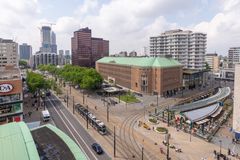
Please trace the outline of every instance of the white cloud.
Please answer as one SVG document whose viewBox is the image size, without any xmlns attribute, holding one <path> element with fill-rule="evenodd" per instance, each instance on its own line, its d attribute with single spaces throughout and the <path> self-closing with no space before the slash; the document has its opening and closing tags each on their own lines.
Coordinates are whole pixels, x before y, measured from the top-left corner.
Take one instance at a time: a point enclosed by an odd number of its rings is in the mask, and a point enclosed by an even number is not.
<svg viewBox="0 0 240 160">
<path fill-rule="evenodd" d="M 139 52 L 143 52 L 143 46 L 149 46 L 149 37 L 160 34 L 166 30 L 179 28 L 205 32 L 208 34 L 208 51 L 212 52 L 216 51 L 222 54 L 226 53 L 227 49 L 232 46 L 239 46 L 240 38 L 239 40 L 240 22 L 238 20 L 240 13 L 240 0 L 219 0 L 212 4 L 210 0 L 202 0 L 198 2 L 191 0 L 131 0 L 114 0 L 102 2 L 97 0 L 85 0 L 73 11 L 72 15 L 65 16 L 63 12 L 61 17 L 56 18 L 56 25 L 53 26 L 53 30 L 56 32 L 58 49 L 71 49 L 71 39 L 73 32 L 83 27 L 88 27 L 92 29 L 92 35 L 96 37 L 101 37 L 110 40 L 110 53 L 115 53 L 124 50 L 130 51 L 135 50 Z M 40 5 L 41 1 L 33 0 L 14 0 L 8 1 L 4 0 L 0 0 L 0 37 L 5 38 L 16 38 L 18 42 L 26 42 L 33 45 L 35 52 L 40 45 L 40 34 L 38 28 L 42 22 L 48 22 L 48 17 L 41 18 L 41 7 L 45 5 Z M 184 19 L 192 14 L 198 18 L 197 16 L 204 12 L 206 7 L 212 7 L 209 5 L 218 5 L 219 11 L 216 15 L 211 18 L 207 17 L 208 21 L 204 21 L 194 24 L 190 21 Z M 53 7 L 49 11 L 54 12 Z"/>
<path fill-rule="evenodd" d="M 240 46 L 240 23 L 239 18 L 240 12 L 239 7 L 240 9 L 240 1 L 238 0 L 228 0 L 230 1 L 225 1 L 222 5 L 223 10 L 219 13 L 214 16 L 209 22 L 202 22 L 196 25 L 194 29 L 195 30 L 199 31 L 206 32 L 208 36 L 208 43 L 207 49 L 208 47 L 208 52 L 213 52 L 217 51 L 219 53 L 226 55 L 229 47 Z"/>
<path fill-rule="evenodd" d="M 39 13 L 40 11 L 38 7 L 38 1 L 34 0 L 15 0 L 7 1 L 1 0 L 0 3 L 0 16 L 1 14 L 0 23 L 0 37 L 2 38 L 13 39 L 17 41 L 18 42 L 27 42 L 34 45 L 34 47 L 36 47 L 38 42 L 39 43 L 37 38 L 39 34 L 36 37 L 36 33 L 40 33 L 39 32 L 37 28 L 37 21 L 35 18 Z"/>
<path fill-rule="evenodd" d="M 160 34 L 165 29 L 169 29 L 172 25 L 177 26 L 173 23 L 169 23 L 164 17 L 158 15 L 165 14 L 177 14 L 183 8 L 190 9 L 192 2 L 189 0 L 167 1 L 161 0 L 147 0 L 143 1 L 139 0 L 113 0 L 106 4 L 100 4 L 95 1 L 84 1 L 85 3 L 76 10 L 74 19 L 80 22 L 81 27 L 89 26 L 92 30 L 93 36 L 102 37 L 106 39 L 110 40 L 110 53 L 115 53 L 124 50 L 130 51 L 133 50 L 142 51 L 143 46 L 148 46 L 149 44 L 148 40 L 150 35 L 154 33 Z M 86 14 L 86 12 L 92 13 L 93 14 Z M 94 14 L 92 11 L 95 10 Z"/>
</svg>

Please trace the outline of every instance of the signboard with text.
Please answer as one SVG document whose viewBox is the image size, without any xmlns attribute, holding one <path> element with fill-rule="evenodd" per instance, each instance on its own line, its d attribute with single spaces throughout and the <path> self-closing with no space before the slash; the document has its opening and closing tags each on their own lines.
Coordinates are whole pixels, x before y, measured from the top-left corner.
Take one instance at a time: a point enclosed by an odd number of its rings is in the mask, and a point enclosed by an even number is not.
<svg viewBox="0 0 240 160">
<path fill-rule="evenodd" d="M 7 93 L 13 90 L 13 86 L 10 84 L 0 84 L 0 93 Z"/>
</svg>

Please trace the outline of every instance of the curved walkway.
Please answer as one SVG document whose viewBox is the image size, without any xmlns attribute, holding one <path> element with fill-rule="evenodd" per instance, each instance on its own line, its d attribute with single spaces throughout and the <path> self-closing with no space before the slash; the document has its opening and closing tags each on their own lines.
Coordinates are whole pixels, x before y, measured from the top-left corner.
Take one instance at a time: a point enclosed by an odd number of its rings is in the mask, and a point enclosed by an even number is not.
<svg viewBox="0 0 240 160">
<path fill-rule="evenodd" d="M 175 111 L 184 112 L 193 110 L 201 108 L 218 102 L 223 99 L 229 96 L 231 92 L 231 91 L 230 87 L 226 87 L 224 88 L 219 88 L 218 92 L 214 95 L 205 99 L 203 99 L 198 101 L 192 102 L 194 103 L 189 103 L 181 105 L 175 106 L 170 107 L 171 112 L 172 111 Z"/>
</svg>

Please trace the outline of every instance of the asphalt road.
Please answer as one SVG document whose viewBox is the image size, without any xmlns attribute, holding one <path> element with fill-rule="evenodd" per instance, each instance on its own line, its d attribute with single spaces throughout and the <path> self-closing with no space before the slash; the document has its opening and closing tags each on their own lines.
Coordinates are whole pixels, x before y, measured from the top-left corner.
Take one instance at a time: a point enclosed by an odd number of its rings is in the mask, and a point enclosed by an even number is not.
<svg viewBox="0 0 240 160">
<path fill-rule="evenodd" d="M 107 160 L 112 159 L 105 153 L 101 155 L 98 155 L 92 150 L 91 145 L 92 143 L 96 142 L 87 132 L 81 125 L 78 121 L 63 105 L 54 95 L 52 95 L 46 99 L 46 106 L 50 113 L 51 117 L 58 128 L 68 135 L 69 136 L 79 145 L 81 149 L 87 156 L 89 160 Z"/>
</svg>

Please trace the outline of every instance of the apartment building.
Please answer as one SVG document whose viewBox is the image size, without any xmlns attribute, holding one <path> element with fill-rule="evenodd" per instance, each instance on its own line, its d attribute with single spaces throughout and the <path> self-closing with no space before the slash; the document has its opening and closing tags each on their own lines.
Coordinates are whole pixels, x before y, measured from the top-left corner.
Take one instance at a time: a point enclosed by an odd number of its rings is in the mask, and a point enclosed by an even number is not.
<svg viewBox="0 0 240 160">
<path fill-rule="evenodd" d="M 230 68 L 234 68 L 234 66 L 235 64 L 240 62 L 240 47 L 231 47 L 228 51 L 228 67 Z"/>
<path fill-rule="evenodd" d="M 205 64 L 204 59 L 205 61 L 206 43 L 206 34 L 198 32 L 187 31 L 183 31 L 183 30 L 178 29 L 176 30 L 170 30 L 165 32 L 158 36 L 156 36 L 150 37 L 150 56 L 153 57 L 164 56 L 169 55 L 176 60 L 183 64 L 183 67 L 187 69 L 204 70 L 205 68 Z"/>
<path fill-rule="evenodd" d="M 19 58 L 18 53 L 18 44 L 12 40 L 6 39 L 4 39 L 0 38 L 0 67 L 4 67 L 8 65 L 11 65 L 18 66 L 18 62 Z"/>
<path fill-rule="evenodd" d="M 205 62 L 209 65 L 210 69 L 214 72 L 218 72 L 219 70 L 220 63 L 220 59 L 217 53 L 209 53 L 205 55 Z"/>
<path fill-rule="evenodd" d="M 127 88 L 139 93 L 148 94 L 154 94 L 158 93 L 160 95 L 164 96 L 171 95 L 177 92 L 182 86 L 182 74 L 183 76 L 182 66 L 179 62 L 171 58 L 159 57 L 104 57 L 96 62 L 96 70 L 102 75 L 105 80 L 110 82 Z"/>
<path fill-rule="evenodd" d="M 19 69 L 14 67 L 15 66 L 8 66 L 0 68 L 0 124 L 8 123 L 10 122 L 17 121 L 17 122 L 22 120 L 23 110 L 23 106 L 22 104 L 23 100 L 22 85 L 22 81 Z"/>
</svg>

